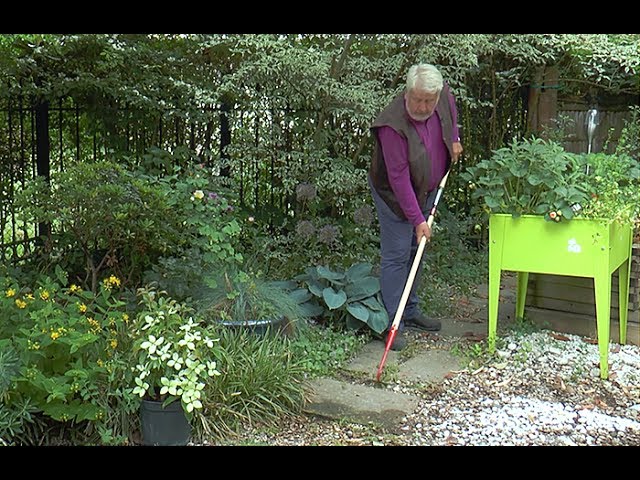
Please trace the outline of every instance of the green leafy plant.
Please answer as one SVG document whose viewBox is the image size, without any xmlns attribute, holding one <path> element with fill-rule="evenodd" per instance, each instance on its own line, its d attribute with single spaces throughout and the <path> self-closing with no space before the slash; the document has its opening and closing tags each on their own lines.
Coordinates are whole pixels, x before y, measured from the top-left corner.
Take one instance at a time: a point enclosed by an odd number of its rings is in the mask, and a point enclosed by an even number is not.
<svg viewBox="0 0 640 480">
<path fill-rule="evenodd" d="M 623 154 L 628 155 L 637 159 L 640 159 L 640 105 L 635 105 L 630 107 L 630 117 L 625 121 L 615 152 L 618 155 Z"/>
<path fill-rule="evenodd" d="M 460 174 L 462 178 L 469 182 L 472 189 L 472 198 L 481 199 L 486 210 L 490 213 L 508 213 L 515 217 L 526 214 L 544 215 L 547 220 L 553 220 L 550 212 L 560 212 L 565 219 L 571 219 L 574 215 L 573 205 L 586 203 L 589 197 L 583 182 L 584 160 L 564 150 L 562 146 L 554 142 L 536 139 L 513 140 L 510 146 L 495 150 L 490 159 L 484 159 Z"/>
<path fill-rule="evenodd" d="M 50 425 L 68 425 L 87 426 L 86 430 L 78 429 L 79 441 L 98 441 L 94 436 L 96 429 L 110 433 L 122 444 L 130 434 L 128 417 L 135 409 L 134 398 L 121 383 L 129 368 L 128 355 L 128 315 L 126 302 L 121 298 L 119 278 L 112 276 L 104 278 L 95 294 L 68 282 L 66 272 L 58 267 L 55 278 L 42 275 L 31 285 L 20 284 L 15 278 L 8 276 L 0 277 L 0 317 L 11 320 L 0 325 L 0 342 L 8 342 L 19 355 L 19 370 L 17 374 L 14 365 L 9 387 L 5 384 L 1 400 L 6 410 L 15 413 L 26 422 L 34 423 L 36 417 L 45 418 Z M 24 430 L 14 425 L 12 429 L 14 435 L 23 435 L 23 441 L 30 441 Z"/>
<path fill-rule="evenodd" d="M 587 218 L 603 218 L 613 221 L 632 222 L 637 219 L 640 200 L 640 170 L 637 161 L 627 155 L 587 154 L 576 154 L 567 152 L 557 143 L 540 139 L 514 141 L 510 146 L 496 150 L 490 159 L 481 161 L 475 166 L 469 167 L 460 175 L 471 184 L 473 199 L 482 199 L 485 210 L 490 213 L 507 213 L 516 217 L 522 215 L 543 215 L 546 220 L 558 222 L 571 219 L 578 215 Z"/>
<path fill-rule="evenodd" d="M 242 261 L 242 256 L 238 250 L 241 227 L 234 215 L 233 197 L 227 188 L 221 185 L 216 175 L 202 164 L 191 164 L 186 166 L 174 165 L 170 174 L 151 178 L 150 181 L 154 188 L 166 201 L 168 206 L 180 220 L 180 242 L 171 253 L 174 257 L 196 256 L 201 258 L 206 265 L 234 265 Z"/>
<path fill-rule="evenodd" d="M 590 199 L 583 207 L 581 215 L 586 218 L 603 218 L 626 223 L 637 222 L 640 214 L 640 163 L 635 159 L 625 154 L 610 155 L 602 153 L 584 154 L 584 161 L 589 167 L 587 178 Z"/>
<path fill-rule="evenodd" d="M 137 177 L 114 162 L 103 161 L 94 163 L 80 163 L 69 165 L 65 171 L 56 173 L 49 186 L 40 176 L 19 193 L 16 202 L 23 210 L 27 219 L 51 224 L 53 231 L 58 233 L 47 240 L 49 249 L 54 252 L 53 259 L 68 261 L 75 252 L 81 252 L 82 264 L 67 265 L 67 270 L 79 277 L 76 281 L 96 292 L 99 278 L 105 272 L 114 272 L 126 285 L 139 281 L 143 271 L 176 242 L 181 228 L 170 206 L 160 192 L 144 179 Z M 82 278 L 83 268 L 87 276 Z"/>
<path fill-rule="evenodd" d="M 291 342 L 291 349 L 293 353 L 299 360 L 306 374 L 310 378 L 332 375 L 359 351 L 369 338 L 367 335 L 361 335 L 357 332 L 330 325 L 315 324 L 301 330 Z"/>
<path fill-rule="evenodd" d="M 242 229 L 236 217 L 237 212 L 233 205 L 233 197 L 226 188 L 217 182 L 211 170 L 199 164 L 184 166 L 173 166 L 171 174 L 160 177 L 154 177 L 150 180 L 154 187 L 166 201 L 173 214 L 179 219 L 180 231 L 178 240 L 144 275 L 145 284 L 155 282 L 159 288 L 168 292 L 169 296 L 179 301 L 185 300 L 190 297 L 198 298 L 199 292 L 206 288 L 210 273 L 238 266 L 243 260 L 240 247 Z M 161 154 L 157 152 L 147 161 L 150 162 Z"/>
<path fill-rule="evenodd" d="M 310 313 L 328 317 L 331 322 L 345 325 L 349 328 L 356 330 L 366 325 L 376 333 L 380 333 L 388 326 L 388 315 L 381 300 L 379 279 L 371 274 L 372 265 L 368 263 L 357 263 L 345 270 L 339 269 L 333 270 L 325 266 L 308 267 L 303 274 L 296 276 L 295 280 L 301 283 L 310 293 L 305 302 Z"/>
<path fill-rule="evenodd" d="M 186 413 L 191 414 L 194 409 L 202 409 L 203 391 L 209 378 L 220 375 L 216 364 L 217 340 L 212 331 L 195 318 L 192 309 L 167 296 L 165 292 L 159 291 L 152 287 L 138 289 L 141 307 L 132 326 L 133 344 L 133 353 L 135 360 L 133 393 L 141 398 L 162 401 L 167 404 L 179 399 Z"/>
</svg>

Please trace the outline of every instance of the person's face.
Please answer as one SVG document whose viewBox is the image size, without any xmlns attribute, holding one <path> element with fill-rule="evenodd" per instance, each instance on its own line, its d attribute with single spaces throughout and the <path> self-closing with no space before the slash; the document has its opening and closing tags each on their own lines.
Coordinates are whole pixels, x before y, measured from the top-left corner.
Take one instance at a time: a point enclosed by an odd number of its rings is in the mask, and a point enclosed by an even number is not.
<svg viewBox="0 0 640 480">
<path fill-rule="evenodd" d="M 412 89 L 405 93 L 405 100 L 407 111 L 412 118 L 417 121 L 425 121 L 432 115 L 435 110 L 439 97 L 439 93 L 431 93 L 416 89 Z"/>
</svg>

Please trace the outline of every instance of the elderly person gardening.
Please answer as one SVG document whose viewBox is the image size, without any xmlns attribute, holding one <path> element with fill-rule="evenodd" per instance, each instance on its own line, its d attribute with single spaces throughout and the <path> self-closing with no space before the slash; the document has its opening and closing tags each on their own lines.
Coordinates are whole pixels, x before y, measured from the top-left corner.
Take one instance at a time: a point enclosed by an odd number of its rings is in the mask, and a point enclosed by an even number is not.
<svg viewBox="0 0 640 480">
<path fill-rule="evenodd" d="M 371 128 L 375 143 L 369 174 L 369 183 L 379 219 L 381 252 L 381 288 L 383 301 L 390 319 L 394 317 L 420 240 L 424 235 L 428 242 L 432 233 L 425 218 L 433 204 L 438 185 L 450 166 L 451 162 L 456 162 L 463 150 L 460 141 L 455 100 L 437 68 L 429 64 L 416 64 L 408 70 L 405 91 L 394 98 L 388 106 L 377 116 Z M 427 318 L 420 310 L 416 293 L 422 269 L 420 268 L 413 284 L 398 332 L 391 346 L 391 350 L 401 350 L 408 344 L 403 332 L 405 325 L 432 331 L 438 331 L 441 327 L 440 320 Z"/>
</svg>

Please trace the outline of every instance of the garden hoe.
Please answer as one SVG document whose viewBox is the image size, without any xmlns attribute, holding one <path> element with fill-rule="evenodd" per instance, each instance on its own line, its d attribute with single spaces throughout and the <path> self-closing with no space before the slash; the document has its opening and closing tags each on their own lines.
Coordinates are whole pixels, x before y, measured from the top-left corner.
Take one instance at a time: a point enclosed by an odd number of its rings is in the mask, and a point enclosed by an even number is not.
<svg viewBox="0 0 640 480">
<path fill-rule="evenodd" d="M 394 340 L 414 281 L 423 253 L 426 243 L 426 238 L 424 235 L 420 241 L 403 293 L 385 344 L 385 350 L 377 371 L 376 381 L 379 382 L 390 347 Z M 427 221 L 428 226 L 431 227 L 434 220 L 436 210 L 449 174 L 448 170 L 439 184 L 434 203 L 430 211 Z"/>
</svg>

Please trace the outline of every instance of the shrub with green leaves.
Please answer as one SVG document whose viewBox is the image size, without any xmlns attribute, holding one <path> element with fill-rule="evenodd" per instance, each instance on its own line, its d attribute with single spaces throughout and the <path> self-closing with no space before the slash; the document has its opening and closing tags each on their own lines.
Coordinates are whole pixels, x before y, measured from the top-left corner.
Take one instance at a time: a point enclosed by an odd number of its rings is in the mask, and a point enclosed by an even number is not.
<svg viewBox="0 0 640 480">
<path fill-rule="evenodd" d="M 56 173 L 52 178 L 49 186 L 40 176 L 17 195 L 17 203 L 24 211 L 28 220 L 51 223 L 54 233 L 64 231 L 65 235 L 56 235 L 48 240 L 50 251 L 56 251 L 61 260 L 68 261 L 73 253 L 81 253 L 82 263 L 64 266 L 86 288 L 97 291 L 99 276 L 105 272 L 112 272 L 127 285 L 135 284 L 140 280 L 142 273 L 176 242 L 181 228 L 171 207 L 158 189 L 153 188 L 149 182 L 137 177 L 114 162 L 103 161 L 91 164 L 81 163 L 69 165 L 65 171 Z"/>
<path fill-rule="evenodd" d="M 167 206 L 178 220 L 180 230 L 177 241 L 166 252 L 144 275 L 145 283 L 155 282 L 173 298 L 183 301 L 195 291 L 204 288 L 207 282 L 206 276 L 223 268 L 233 268 L 243 261 L 240 244 L 241 227 L 236 217 L 237 212 L 233 204 L 234 198 L 227 188 L 217 183 L 211 171 L 203 166 L 198 165 L 174 166 L 170 175 L 150 178 L 153 188 L 165 199 Z"/>
<path fill-rule="evenodd" d="M 55 279 L 42 275 L 34 285 L 21 285 L 12 277 L 0 277 L 0 316 L 7 320 L 0 325 L 0 341 L 10 345 L 18 354 L 19 370 L 10 377 L 11 386 L 3 392 L 0 410 L 19 413 L 26 420 L 36 415 L 46 420 L 52 427 L 75 426 L 79 442 L 100 442 L 125 443 L 132 423 L 130 417 L 138 406 L 123 379 L 130 367 L 128 359 L 128 326 L 129 316 L 126 303 L 120 298 L 120 280 L 113 275 L 102 280 L 96 294 L 68 282 L 66 273 L 58 267 Z M 21 442 L 34 443 L 37 439 L 29 438 L 21 428 L 14 428 L 13 432 Z"/>
<path fill-rule="evenodd" d="M 303 285 L 302 289 L 308 290 L 309 294 L 299 293 L 301 303 L 306 306 L 308 315 L 321 316 L 336 324 L 342 324 L 354 330 L 367 326 L 375 332 L 380 333 L 388 326 L 388 316 L 381 299 L 379 279 L 371 274 L 372 265 L 368 263 L 356 263 L 346 270 L 338 269 L 333 270 L 325 266 L 308 267 L 303 274 L 296 276 L 295 280 Z"/>
</svg>

